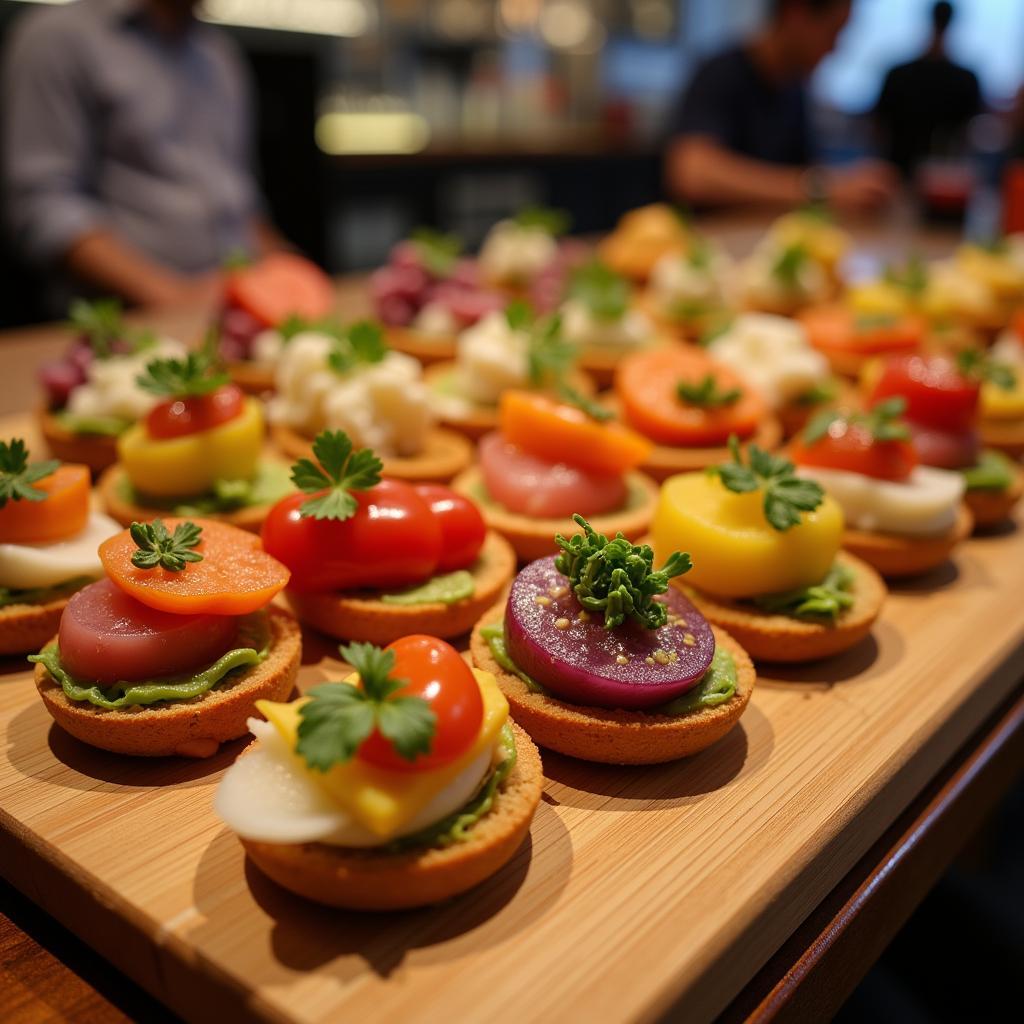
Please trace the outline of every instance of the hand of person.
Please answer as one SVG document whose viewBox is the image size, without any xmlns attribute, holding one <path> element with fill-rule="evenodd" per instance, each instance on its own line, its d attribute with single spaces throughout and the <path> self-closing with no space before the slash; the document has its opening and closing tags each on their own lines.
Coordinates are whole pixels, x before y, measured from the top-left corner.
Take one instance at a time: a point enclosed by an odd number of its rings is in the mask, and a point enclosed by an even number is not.
<svg viewBox="0 0 1024 1024">
<path fill-rule="evenodd" d="M 885 162 L 876 160 L 864 160 L 847 167 L 830 170 L 825 183 L 825 191 L 829 204 L 841 211 L 855 214 L 874 211 L 890 203 L 897 196 L 899 181 L 895 169 Z"/>
<path fill-rule="evenodd" d="M 218 271 L 210 271 L 205 273 L 191 276 L 179 275 L 170 278 L 159 287 L 148 305 L 173 307 L 201 307 L 212 306 L 220 296 L 223 284 L 222 273 Z"/>
</svg>

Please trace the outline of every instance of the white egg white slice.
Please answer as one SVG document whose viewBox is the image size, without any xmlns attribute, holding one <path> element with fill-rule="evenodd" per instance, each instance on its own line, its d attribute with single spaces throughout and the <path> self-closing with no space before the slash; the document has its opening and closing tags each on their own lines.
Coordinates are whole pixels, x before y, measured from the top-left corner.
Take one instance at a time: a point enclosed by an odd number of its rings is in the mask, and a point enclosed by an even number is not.
<svg viewBox="0 0 1024 1024">
<path fill-rule="evenodd" d="M 242 837 L 255 841 L 277 843 L 319 842 L 348 847 L 370 847 L 384 845 L 381 837 L 355 822 L 313 778 L 301 760 L 294 755 L 273 725 L 259 719 L 249 719 L 249 728 L 258 740 L 257 745 L 228 769 L 215 794 L 214 810 L 227 826 Z M 487 750 L 472 761 L 446 789 L 420 811 L 394 838 L 415 833 L 443 819 L 465 805 L 478 789 L 491 765 L 494 752 Z"/>
<path fill-rule="evenodd" d="M 30 544 L 0 543 L 0 586 L 12 589 L 31 589 L 54 586 L 76 577 L 87 576 L 99 578 L 103 573 L 97 550 L 102 542 L 122 531 L 120 525 L 103 513 L 91 512 L 83 531 L 71 537 L 55 542 Z"/>
<path fill-rule="evenodd" d="M 964 479 L 960 473 L 917 465 L 905 482 L 887 481 L 852 472 L 814 467 L 801 467 L 798 474 L 818 481 L 841 506 L 847 526 L 856 529 L 922 537 L 942 534 L 953 526 L 964 491 Z"/>
</svg>

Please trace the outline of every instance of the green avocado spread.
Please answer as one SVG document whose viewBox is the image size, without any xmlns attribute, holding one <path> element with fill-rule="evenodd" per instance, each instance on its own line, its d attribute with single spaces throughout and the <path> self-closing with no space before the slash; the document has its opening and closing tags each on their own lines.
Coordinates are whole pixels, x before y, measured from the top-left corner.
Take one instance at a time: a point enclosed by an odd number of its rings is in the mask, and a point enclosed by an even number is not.
<svg viewBox="0 0 1024 1024">
<path fill-rule="evenodd" d="M 978 461 L 974 466 L 961 470 L 967 490 L 1004 490 L 1011 486 L 1014 472 L 1012 462 L 999 451 L 985 450 L 980 453 Z"/>
<path fill-rule="evenodd" d="M 0 608 L 16 605 L 33 605 L 44 604 L 70 595 L 93 581 L 93 577 L 82 576 L 69 579 L 53 586 L 27 589 L 15 589 L 0 587 Z"/>
<path fill-rule="evenodd" d="M 120 682 L 105 686 L 75 679 L 62 665 L 56 643 L 51 643 L 38 654 L 28 657 L 29 662 L 42 664 L 63 690 L 68 699 L 78 702 L 87 702 L 97 707 L 113 710 L 129 706 L 148 705 L 165 701 L 185 700 L 197 697 L 213 688 L 232 672 L 258 664 L 268 656 L 270 639 L 265 613 L 260 612 L 243 618 L 239 623 L 237 640 L 241 645 L 247 642 L 252 646 L 240 646 L 227 652 L 209 666 L 193 673 L 146 680 Z"/>
<path fill-rule="evenodd" d="M 379 597 L 383 603 L 400 606 L 410 606 L 431 603 L 440 603 L 449 605 L 473 596 L 475 592 L 475 582 L 473 576 L 469 571 L 463 569 L 433 577 L 424 583 L 400 592 L 383 594 Z"/>
<path fill-rule="evenodd" d="M 731 653 L 721 648 L 716 648 L 711 664 L 699 683 L 686 693 L 663 705 L 649 709 L 648 714 L 679 717 L 724 703 L 734 695 L 737 683 L 735 663 Z M 515 675 L 523 681 L 531 693 L 547 695 L 545 688 L 519 669 L 507 652 L 503 622 L 498 622 L 481 627 L 481 635 L 487 642 L 492 655 L 501 668 Z"/>
<path fill-rule="evenodd" d="M 205 494 L 172 498 L 150 496 L 134 488 L 125 476 L 120 481 L 121 497 L 127 502 L 149 508 L 163 509 L 178 516 L 205 515 L 234 511 L 242 508 L 273 504 L 294 491 L 289 466 L 281 461 L 260 461 L 253 479 L 217 480 L 212 491 Z"/>
<path fill-rule="evenodd" d="M 55 418 L 60 425 L 70 432 L 76 434 L 97 436 L 116 437 L 123 433 L 132 425 L 132 421 L 127 418 L 109 415 L 85 415 L 77 414 L 67 411 L 62 411 L 54 414 Z"/>
<path fill-rule="evenodd" d="M 759 610 L 799 619 L 819 620 L 824 619 L 834 621 L 846 610 L 854 605 L 855 600 L 852 590 L 855 579 L 855 572 L 847 566 L 836 562 L 821 583 L 780 593 L 756 597 L 751 601 Z"/>
<path fill-rule="evenodd" d="M 459 810 L 421 831 L 394 841 L 388 845 L 388 851 L 397 852 L 414 847 L 433 846 L 447 847 L 467 839 L 473 826 L 491 810 L 498 789 L 507 778 L 515 766 L 517 755 L 514 736 L 507 721 L 500 732 L 499 742 L 502 758 L 486 778 L 474 797 Z"/>
</svg>

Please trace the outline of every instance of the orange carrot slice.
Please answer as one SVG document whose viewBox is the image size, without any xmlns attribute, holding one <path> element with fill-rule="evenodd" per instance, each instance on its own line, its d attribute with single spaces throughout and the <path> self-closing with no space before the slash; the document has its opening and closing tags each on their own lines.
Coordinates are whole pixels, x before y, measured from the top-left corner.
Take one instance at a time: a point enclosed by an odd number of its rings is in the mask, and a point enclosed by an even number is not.
<svg viewBox="0 0 1024 1024">
<path fill-rule="evenodd" d="M 580 409 L 539 394 L 521 391 L 510 391 L 503 394 L 500 404 L 500 432 L 506 440 L 530 454 L 556 462 L 562 462 L 592 472 L 613 475 L 623 474 L 641 464 L 650 453 L 651 443 L 634 431 L 620 424 L 595 420 Z"/>
<path fill-rule="evenodd" d="M 702 350 L 695 347 L 679 345 L 635 354 L 622 359 L 616 372 L 614 385 L 626 422 L 651 440 L 664 445 L 698 447 L 724 445 L 732 433 L 743 439 L 751 437 L 766 412 L 765 401 L 732 370 L 716 362 Z M 741 396 L 732 404 L 708 407 L 690 404 L 680 399 L 677 392 L 679 382 L 699 385 L 710 373 L 721 391 L 740 390 Z"/>
<path fill-rule="evenodd" d="M 100 544 L 99 557 L 110 579 L 125 592 L 151 608 L 181 614 L 243 615 L 263 608 L 287 583 L 291 575 L 287 568 L 263 550 L 259 537 L 230 525 L 206 519 L 169 518 L 163 521 L 171 533 L 180 522 L 191 521 L 203 529 L 199 542 L 193 550 L 202 555 L 202 560 L 187 564 L 183 570 L 175 572 L 162 568 L 141 569 L 132 564 L 131 557 L 138 549 L 128 529 Z"/>
<path fill-rule="evenodd" d="M 58 467 L 53 474 L 35 482 L 32 487 L 47 494 L 42 501 L 8 500 L 0 512 L 0 542 L 19 543 L 45 543 L 58 541 L 82 532 L 88 520 L 91 482 L 88 466 L 78 464 L 66 464 Z"/>
</svg>

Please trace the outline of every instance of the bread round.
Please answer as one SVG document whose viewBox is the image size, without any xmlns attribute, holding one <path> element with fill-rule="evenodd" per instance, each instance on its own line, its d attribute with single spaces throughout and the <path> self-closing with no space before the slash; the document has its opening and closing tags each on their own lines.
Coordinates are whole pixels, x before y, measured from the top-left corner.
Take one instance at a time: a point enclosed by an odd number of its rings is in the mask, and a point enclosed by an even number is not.
<svg viewBox="0 0 1024 1024">
<path fill-rule="evenodd" d="M 267 609 L 271 648 L 265 661 L 232 675 L 204 694 L 191 699 L 118 709 L 102 709 L 86 702 L 70 701 L 42 663 L 35 666 L 34 682 L 49 713 L 63 729 L 84 743 L 117 753 L 150 757 L 171 756 L 208 757 L 215 753 L 220 744 L 247 734 L 247 719 L 255 713 L 254 704 L 257 699 L 286 700 L 293 689 L 301 659 L 301 633 L 298 623 L 287 611 L 272 606 Z"/>
<path fill-rule="evenodd" d="M 650 455 L 641 468 L 655 480 L 661 482 L 676 474 L 701 470 L 731 460 L 731 453 L 727 446 L 705 447 L 688 447 L 655 445 Z M 782 440 L 782 427 L 774 415 L 769 415 L 761 420 L 753 436 L 740 442 L 744 453 L 749 445 L 754 444 L 765 450 L 775 450 Z"/>
<path fill-rule="evenodd" d="M 127 478 L 123 468 L 118 464 L 104 470 L 97 484 L 97 491 L 105 511 L 123 527 L 129 527 L 133 521 L 146 522 L 156 518 L 173 516 L 176 512 L 166 508 L 143 506 L 127 500 L 123 496 L 123 488 Z M 204 513 L 205 517 L 219 521 L 253 533 L 258 533 L 272 505 L 263 504 L 243 507 L 233 511 Z"/>
<path fill-rule="evenodd" d="M 42 408 L 38 416 L 39 429 L 52 455 L 63 462 L 85 464 L 95 476 L 117 461 L 117 436 L 75 433 L 64 427 L 52 412 Z"/>
<path fill-rule="evenodd" d="M 1017 459 L 1024 455 L 1024 419 L 1012 420 L 999 420 L 988 418 L 982 418 L 979 423 L 979 432 L 983 447 L 995 449 L 1012 458 Z"/>
<path fill-rule="evenodd" d="M 470 464 L 473 458 L 473 448 L 470 442 L 458 432 L 436 426 L 427 433 L 425 446 L 420 454 L 413 456 L 382 457 L 384 476 L 414 482 L 433 482 L 446 483 Z M 280 423 L 272 427 L 271 438 L 280 451 L 290 459 L 312 458 L 312 441 L 292 428 Z"/>
<path fill-rule="evenodd" d="M 710 623 L 726 629 L 754 660 L 782 663 L 806 662 L 829 656 L 851 648 L 867 635 L 880 612 L 887 593 L 883 580 L 871 566 L 845 552 L 839 552 L 837 561 L 855 571 L 856 575 L 852 588 L 854 604 L 843 612 L 833 624 L 760 611 L 750 604 L 710 595 L 679 582 L 679 587 Z"/>
<path fill-rule="evenodd" d="M 243 360 L 229 361 L 225 368 L 231 380 L 247 394 L 258 396 L 275 391 L 275 367 L 266 364 Z"/>
<path fill-rule="evenodd" d="M 1014 508 L 1024 493 L 1024 470 L 1014 464 L 1012 482 L 1004 489 L 968 489 L 964 495 L 964 501 L 973 516 L 975 528 L 988 528 L 1004 522 L 1010 517 Z"/>
<path fill-rule="evenodd" d="M 965 505 L 961 505 L 953 525 L 944 534 L 934 537 L 911 537 L 887 533 L 863 531 L 848 529 L 844 531 L 842 544 L 845 550 L 865 561 L 885 577 L 898 578 L 924 573 L 944 563 L 958 544 L 969 536 L 974 526 L 973 516 Z"/>
<path fill-rule="evenodd" d="M 465 840 L 449 845 L 392 853 L 329 846 L 325 844 L 274 844 L 241 839 L 242 844 L 255 865 L 276 883 L 305 898 L 334 907 L 358 910 L 399 910 L 435 904 L 473 888 L 501 869 L 513 856 L 526 837 L 541 796 L 543 780 L 539 752 L 524 731 L 512 723 L 517 752 L 516 764 L 497 792 L 491 810 L 470 829 Z"/>
<path fill-rule="evenodd" d="M 512 717 L 540 746 L 584 760 L 612 764 L 656 764 L 690 756 L 708 747 L 726 735 L 738 721 L 748 704 L 756 678 L 752 662 L 745 650 L 723 629 L 713 626 L 716 643 L 732 654 L 738 676 L 735 695 L 723 704 L 681 716 L 669 716 L 630 710 L 620 710 L 574 705 L 530 690 L 518 676 L 508 672 L 497 663 L 481 630 L 486 625 L 504 620 L 505 606 L 503 601 L 483 616 L 472 634 L 470 648 L 475 665 L 495 676 L 509 703 Z"/>
<path fill-rule="evenodd" d="M 480 556 L 471 568 L 476 590 L 472 596 L 451 604 L 432 602 L 409 606 L 384 603 L 372 593 L 347 592 L 303 593 L 288 589 L 284 594 L 296 616 L 302 621 L 335 638 L 385 645 L 401 637 L 413 634 L 426 634 L 444 638 L 459 636 L 470 630 L 482 613 L 498 599 L 515 571 L 515 554 L 506 540 L 493 531 L 488 531 Z"/>
<path fill-rule="evenodd" d="M 61 617 L 71 595 L 71 593 L 47 602 L 39 603 L 11 604 L 0 608 L 0 656 L 32 653 L 41 649 L 57 632 Z"/>
<path fill-rule="evenodd" d="M 497 405 L 474 404 L 467 401 L 466 408 L 455 415 L 446 410 L 439 413 L 442 424 L 474 440 L 497 428 L 499 419 Z M 595 393 L 595 385 L 591 376 L 577 369 L 567 373 L 565 380 L 567 384 L 584 395 L 591 396 Z M 457 364 L 451 361 L 433 363 L 424 370 L 424 380 L 432 386 L 451 375 Z"/>
<path fill-rule="evenodd" d="M 580 531 L 569 517 L 535 518 L 509 511 L 493 501 L 480 501 L 480 492 L 485 487 L 481 470 L 477 467 L 473 467 L 460 474 L 452 483 L 452 489 L 477 502 L 488 526 L 503 536 L 512 546 L 520 561 L 530 561 L 553 553 L 558 549 L 553 538 L 558 532 L 567 535 Z M 634 541 L 647 532 L 656 508 L 659 491 L 657 484 L 643 473 L 627 473 L 627 481 L 631 492 L 636 491 L 644 497 L 634 506 L 621 511 L 601 514 L 588 518 L 593 529 L 610 537 L 621 531 L 629 540 Z"/>
<path fill-rule="evenodd" d="M 428 334 L 410 327 L 392 325 L 384 327 L 385 340 L 388 346 L 397 351 L 413 356 L 425 366 L 442 361 L 451 360 L 455 357 L 457 346 L 457 334 L 436 335 Z"/>
</svg>

